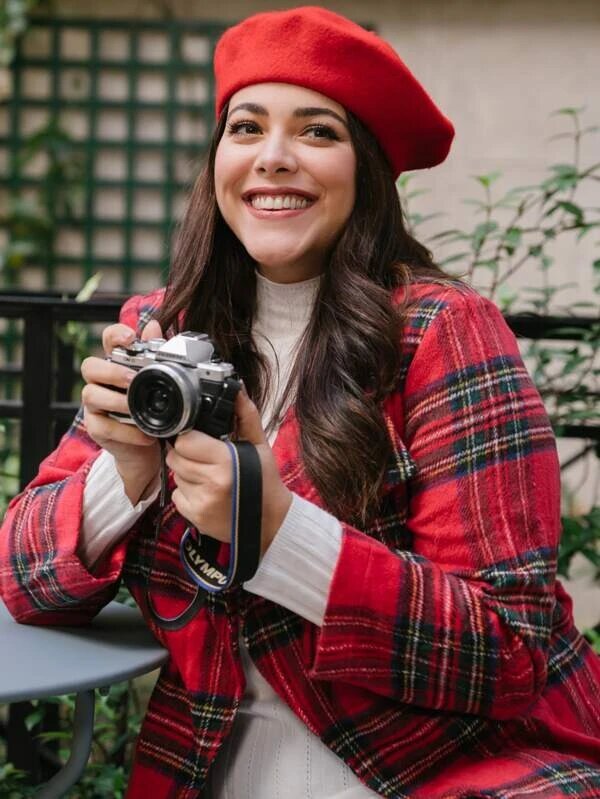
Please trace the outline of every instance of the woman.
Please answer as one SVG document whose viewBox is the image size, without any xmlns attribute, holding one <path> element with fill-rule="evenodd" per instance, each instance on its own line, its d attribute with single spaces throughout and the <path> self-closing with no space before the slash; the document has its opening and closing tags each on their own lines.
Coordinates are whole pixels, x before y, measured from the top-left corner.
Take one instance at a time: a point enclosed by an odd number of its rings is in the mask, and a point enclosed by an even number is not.
<svg viewBox="0 0 600 799">
<path fill-rule="evenodd" d="M 2 596 L 17 620 L 30 623 L 83 623 L 113 597 L 122 575 L 171 656 L 157 683 L 138 743 L 129 797 L 337 797 L 600 797 L 600 665 L 572 622 L 570 601 L 555 577 L 559 521 L 559 476 L 554 439 L 539 396 L 525 372 L 515 341 L 494 305 L 438 271 L 427 250 L 404 231 L 394 180 L 401 171 L 435 165 L 446 157 L 454 130 L 388 44 L 325 9 L 308 7 L 253 16 L 224 34 L 215 54 L 217 126 L 205 169 L 194 186 L 166 291 L 126 302 L 119 324 L 105 330 L 105 350 L 132 339 L 189 329 L 207 332 L 243 376 L 248 393 L 237 396 L 238 435 L 257 446 L 263 474 L 262 560 L 254 577 L 236 589 L 211 596 L 192 620 L 180 630 L 164 630 L 148 614 L 142 596 L 148 573 L 157 612 L 171 617 L 187 606 L 195 591 L 179 561 L 178 544 L 189 522 L 223 544 L 219 556 L 226 561 L 230 536 L 231 467 L 227 445 L 196 430 L 180 436 L 168 453 L 170 501 L 161 513 L 156 502 L 159 453 L 156 441 L 106 415 L 127 410 L 122 392 L 133 374 L 124 367 L 92 357 L 84 362 L 83 413 L 6 516 L 2 537 Z M 153 526 L 160 512 L 160 539 L 153 554 Z"/>
</svg>

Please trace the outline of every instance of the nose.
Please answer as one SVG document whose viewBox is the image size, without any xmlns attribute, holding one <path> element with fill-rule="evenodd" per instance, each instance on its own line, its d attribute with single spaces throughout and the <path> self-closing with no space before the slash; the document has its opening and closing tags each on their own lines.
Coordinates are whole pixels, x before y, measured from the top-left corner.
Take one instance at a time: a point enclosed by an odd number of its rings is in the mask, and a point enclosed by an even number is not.
<svg viewBox="0 0 600 799">
<path fill-rule="evenodd" d="M 298 165 L 293 150 L 285 135 L 274 133 L 265 137 L 257 154 L 254 167 L 259 174 L 274 174 L 278 172 L 296 172 Z"/>
</svg>

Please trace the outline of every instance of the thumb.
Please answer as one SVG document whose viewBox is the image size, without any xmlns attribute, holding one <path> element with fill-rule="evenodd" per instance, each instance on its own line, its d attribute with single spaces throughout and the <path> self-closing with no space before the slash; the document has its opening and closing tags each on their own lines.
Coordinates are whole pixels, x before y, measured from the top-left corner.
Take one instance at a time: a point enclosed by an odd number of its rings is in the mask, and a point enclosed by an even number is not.
<svg viewBox="0 0 600 799">
<path fill-rule="evenodd" d="M 151 339 L 158 338 L 163 338 L 163 334 L 160 325 L 158 321 L 152 318 L 146 325 L 143 329 L 141 336 L 141 341 L 147 341 Z"/>
<path fill-rule="evenodd" d="M 237 420 L 237 438 L 240 440 L 245 440 L 255 445 L 267 443 L 260 416 L 258 410 L 246 392 L 245 388 L 242 388 L 237 395 L 235 403 L 235 413 Z"/>
</svg>

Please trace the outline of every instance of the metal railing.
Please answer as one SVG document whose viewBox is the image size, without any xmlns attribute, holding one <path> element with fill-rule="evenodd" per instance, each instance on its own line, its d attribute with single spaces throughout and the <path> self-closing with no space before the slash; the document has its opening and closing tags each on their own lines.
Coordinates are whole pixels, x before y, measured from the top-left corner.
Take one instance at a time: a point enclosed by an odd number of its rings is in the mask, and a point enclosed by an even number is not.
<svg viewBox="0 0 600 799">
<path fill-rule="evenodd" d="M 24 323 L 22 366 L 8 364 L 1 372 L 13 378 L 21 376 L 21 399 L 0 399 L 0 418 L 20 419 L 20 485 L 25 485 L 36 474 L 40 461 L 50 452 L 77 412 L 78 404 L 72 401 L 72 391 L 77 376 L 73 369 L 73 349 L 58 337 L 57 325 L 69 321 L 110 323 L 117 320 L 119 309 L 126 297 L 121 295 L 109 296 L 81 303 L 57 294 L 41 294 L 22 291 L 18 292 L 0 292 L 0 319 L 22 319 Z M 581 339 L 597 320 L 592 317 L 546 317 L 524 314 L 506 316 L 507 322 L 516 335 L 531 339 L 568 339 L 560 330 L 569 327 L 568 340 L 577 340 L 577 330 L 581 331 Z M 600 442 L 600 425 L 561 425 L 560 436 Z"/>
<path fill-rule="evenodd" d="M 57 325 L 71 321 L 111 323 L 117 320 L 120 307 L 126 297 L 117 296 L 81 303 L 57 294 L 37 294 L 25 292 L 2 292 L 0 296 L 0 319 L 22 319 L 24 324 L 23 337 L 23 357 L 20 369 L 13 364 L 8 364 L 2 371 L 12 378 L 21 376 L 21 399 L 0 399 L 0 418 L 20 420 L 20 467 L 19 482 L 22 487 L 34 477 L 41 461 L 51 450 L 72 420 L 79 406 L 71 400 L 76 375 L 73 370 L 73 348 L 62 341 L 57 332 Z"/>
</svg>

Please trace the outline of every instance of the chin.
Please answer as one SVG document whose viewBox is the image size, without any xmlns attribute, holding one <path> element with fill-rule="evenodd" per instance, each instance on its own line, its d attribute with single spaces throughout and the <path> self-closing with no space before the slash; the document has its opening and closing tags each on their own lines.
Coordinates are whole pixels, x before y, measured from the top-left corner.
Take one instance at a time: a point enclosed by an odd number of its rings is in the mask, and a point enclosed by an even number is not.
<svg viewBox="0 0 600 799">
<path fill-rule="evenodd" d="M 300 261 L 303 256 L 302 253 L 298 253 L 290 254 L 289 251 L 275 250 L 264 250 L 260 248 L 251 249 L 247 247 L 247 251 L 256 263 L 272 269 L 283 268 L 288 268 L 292 267 Z"/>
</svg>

